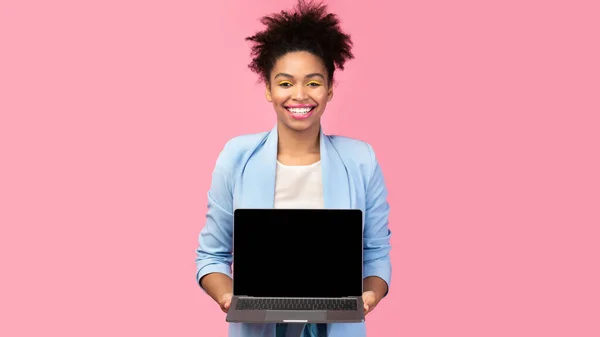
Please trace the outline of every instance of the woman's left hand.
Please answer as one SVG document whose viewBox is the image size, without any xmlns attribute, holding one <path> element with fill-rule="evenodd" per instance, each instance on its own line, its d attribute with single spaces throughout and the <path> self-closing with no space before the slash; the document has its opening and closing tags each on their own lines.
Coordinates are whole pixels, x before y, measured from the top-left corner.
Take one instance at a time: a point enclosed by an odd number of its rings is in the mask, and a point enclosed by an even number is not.
<svg viewBox="0 0 600 337">
<path fill-rule="evenodd" d="M 364 303 L 364 314 L 366 315 L 371 311 L 374 309 L 377 304 L 377 298 L 375 292 L 371 291 L 366 291 L 362 294 L 362 298 Z"/>
</svg>

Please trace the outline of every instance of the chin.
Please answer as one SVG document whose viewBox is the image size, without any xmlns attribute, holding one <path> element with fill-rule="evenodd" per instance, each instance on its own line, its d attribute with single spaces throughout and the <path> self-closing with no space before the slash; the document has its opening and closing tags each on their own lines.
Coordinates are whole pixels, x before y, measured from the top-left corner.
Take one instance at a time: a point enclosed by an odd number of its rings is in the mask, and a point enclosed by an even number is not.
<svg viewBox="0 0 600 337">
<path fill-rule="evenodd" d="M 301 132 L 312 129 L 315 127 L 318 127 L 318 122 L 313 121 L 307 122 L 309 121 L 298 121 L 292 120 L 294 121 L 283 121 L 282 123 L 285 127 L 289 129 L 297 132 Z"/>
</svg>

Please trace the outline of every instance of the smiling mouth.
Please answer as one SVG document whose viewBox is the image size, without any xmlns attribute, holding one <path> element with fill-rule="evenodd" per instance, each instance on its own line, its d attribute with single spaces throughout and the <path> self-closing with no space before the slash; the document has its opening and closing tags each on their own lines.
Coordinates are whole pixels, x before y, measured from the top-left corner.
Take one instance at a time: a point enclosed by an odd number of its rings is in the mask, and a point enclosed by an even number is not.
<svg viewBox="0 0 600 337">
<path fill-rule="evenodd" d="M 304 107 L 300 108 L 292 107 L 286 107 L 286 110 L 295 115 L 306 115 L 316 108 L 316 106 L 312 106 L 308 107 Z"/>
</svg>

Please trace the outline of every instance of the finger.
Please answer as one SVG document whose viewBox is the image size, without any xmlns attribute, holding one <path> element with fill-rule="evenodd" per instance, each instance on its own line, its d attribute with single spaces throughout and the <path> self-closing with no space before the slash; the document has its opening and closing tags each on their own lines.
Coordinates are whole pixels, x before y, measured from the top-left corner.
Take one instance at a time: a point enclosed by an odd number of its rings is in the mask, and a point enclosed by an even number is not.
<svg viewBox="0 0 600 337">
<path fill-rule="evenodd" d="M 221 304 L 220 303 L 220 307 L 223 312 L 227 312 L 229 308 L 230 304 L 227 300 L 226 302 L 225 302 Z"/>
</svg>

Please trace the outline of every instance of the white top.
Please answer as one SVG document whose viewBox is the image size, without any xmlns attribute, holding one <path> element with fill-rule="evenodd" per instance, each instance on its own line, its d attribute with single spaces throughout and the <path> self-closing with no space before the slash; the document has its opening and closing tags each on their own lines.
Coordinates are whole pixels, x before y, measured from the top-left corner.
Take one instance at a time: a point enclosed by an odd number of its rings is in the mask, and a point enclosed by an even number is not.
<svg viewBox="0 0 600 337">
<path fill-rule="evenodd" d="M 312 209 L 317 208 L 324 208 L 321 165 L 320 161 L 309 165 L 293 166 L 284 165 L 277 160 L 274 208 L 308 208 Z"/>
</svg>

